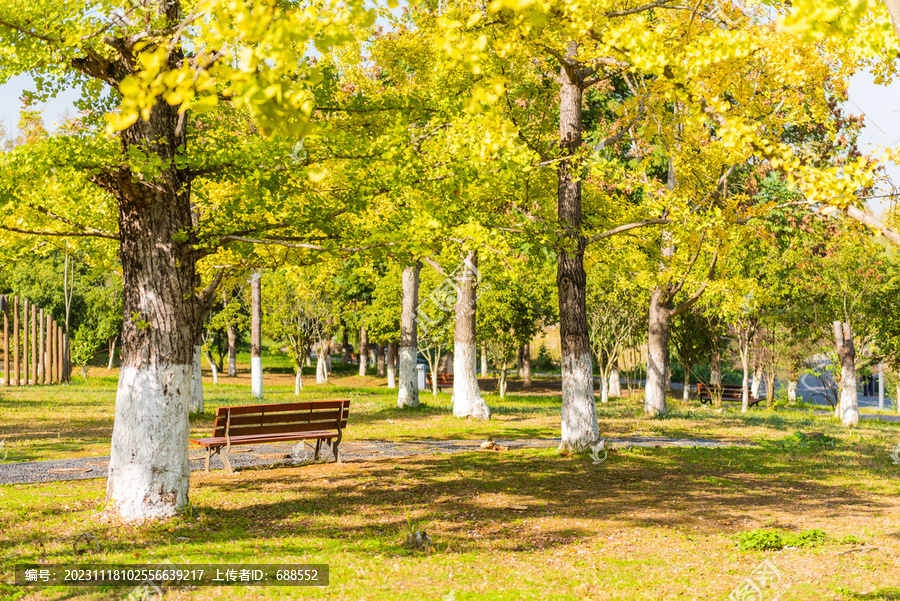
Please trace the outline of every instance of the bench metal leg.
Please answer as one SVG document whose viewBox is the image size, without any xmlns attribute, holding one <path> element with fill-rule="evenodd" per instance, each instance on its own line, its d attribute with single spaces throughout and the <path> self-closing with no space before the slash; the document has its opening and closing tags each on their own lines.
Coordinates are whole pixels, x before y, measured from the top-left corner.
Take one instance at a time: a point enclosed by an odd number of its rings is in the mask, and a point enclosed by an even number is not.
<svg viewBox="0 0 900 601">
<path fill-rule="evenodd" d="M 333 454 L 335 458 L 336 463 L 340 464 L 342 463 L 338 447 L 339 443 L 339 439 L 336 439 L 332 445 L 332 448 Z"/>
<path fill-rule="evenodd" d="M 316 444 L 314 459 L 319 461 L 321 444 L 322 440 L 321 439 L 317 439 Z"/>
</svg>

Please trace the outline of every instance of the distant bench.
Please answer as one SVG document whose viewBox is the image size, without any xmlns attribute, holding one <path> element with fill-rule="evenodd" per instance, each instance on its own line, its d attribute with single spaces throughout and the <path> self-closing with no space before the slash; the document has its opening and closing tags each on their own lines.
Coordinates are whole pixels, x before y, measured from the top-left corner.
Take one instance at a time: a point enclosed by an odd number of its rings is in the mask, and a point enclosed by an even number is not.
<svg viewBox="0 0 900 601">
<path fill-rule="evenodd" d="M 742 386 L 728 385 L 721 385 L 722 391 L 722 402 L 731 401 L 742 402 Z M 698 396 L 701 403 L 708 403 L 714 401 L 715 388 L 709 385 L 702 383 L 697 383 Z M 762 399 L 749 397 L 749 406 L 753 406 L 759 404 Z"/>
<path fill-rule="evenodd" d="M 233 473 L 228 456 L 232 446 L 276 442 L 307 440 L 316 440 L 315 459 L 319 458 L 321 444 L 323 440 L 331 446 L 336 462 L 341 463 L 338 446 L 342 438 L 342 431 L 346 428 L 349 411 L 350 400 L 327 400 L 295 403 L 221 407 L 217 410 L 213 436 L 209 438 L 191 439 L 191 441 L 206 448 L 206 472 L 210 470 L 210 460 L 213 453 L 220 454 L 227 474 Z"/>
<path fill-rule="evenodd" d="M 437 382 L 437 386 L 439 390 L 442 389 L 453 388 L 454 384 L 454 376 L 450 374 L 436 374 Z M 426 376 L 426 385 L 430 390 L 433 381 L 432 374 L 429 372 Z"/>
</svg>

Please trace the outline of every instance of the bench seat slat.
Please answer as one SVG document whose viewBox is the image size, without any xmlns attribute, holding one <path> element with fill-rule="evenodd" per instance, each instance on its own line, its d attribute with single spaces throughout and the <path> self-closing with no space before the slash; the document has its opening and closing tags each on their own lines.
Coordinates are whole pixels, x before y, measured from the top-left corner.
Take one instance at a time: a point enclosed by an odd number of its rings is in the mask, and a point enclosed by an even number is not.
<svg viewBox="0 0 900 601">
<path fill-rule="evenodd" d="M 229 432 L 233 439 L 240 436 L 275 434 L 285 432 L 310 432 L 326 430 L 333 430 L 337 428 L 337 423 L 335 419 L 324 422 L 285 424 L 261 426 L 252 426 L 236 427 L 232 426 Z M 224 436 L 224 429 L 217 429 L 213 436 Z M 346 421 L 342 421 L 340 425 L 341 430 L 346 427 Z"/>
<path fill-rule="evenodd" d="M 336 430 L 323 430 L 303 432 L 294 432 L 275 434 L 244 435 L 230 436 L 232 445 L 259 442 L 271 442 L 338 437 L 338 431 Z M 226 446 L 228 440 L 223 436 L 215 437 L 194 439 L 190 439 L 190 441 L 205 447 L 213 447 Z"/>
</svg>

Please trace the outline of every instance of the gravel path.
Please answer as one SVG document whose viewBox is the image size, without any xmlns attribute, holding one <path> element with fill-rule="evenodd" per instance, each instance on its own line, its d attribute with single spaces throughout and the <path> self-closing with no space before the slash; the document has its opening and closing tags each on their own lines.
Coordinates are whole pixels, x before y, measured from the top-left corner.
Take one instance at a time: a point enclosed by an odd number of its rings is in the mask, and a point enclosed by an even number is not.
<svg viewBox="0 0 900 601">
<path fill-rule="evenodd" d="M 44 461 L 0 464 L 0 484 L 15 484 L 102 478 L 107 476 L 109 457 L 94 457 Z M 390 441 L 371 440 L 342 443 L 340 447 L 344 461 L 366 461 L 392 457 L 402 457 L 424 454 L 449 453 L 479 450 L 483 440 L 438 440 Z M 314 450 L 309 444 L 276 444 L 236 447 L 230 456 L 232 465 L 236 469 L 277 464 L 300 464 L 313 462 Z M 607 439 L 607 446 L 611 448 L 652 447 L 710 447 L 755 446 L 749 443 L 702 439 L 685 439 L 666 437 L 624 437 Z M 496 440 L 497 445 L 507 446 L 510 450 L 530 448 L 555 448 L 561 439 L 536 439 Z M 195 450 L 190 453 L 191 471 L 203 471 L 205 462 L 205 453 Z M 334 460 L 330 450 L 324 444 L 320 457 L 328 462 Z M 223 464 L 214 454 L 210 469 L 223 469 Z"/>
</svg>

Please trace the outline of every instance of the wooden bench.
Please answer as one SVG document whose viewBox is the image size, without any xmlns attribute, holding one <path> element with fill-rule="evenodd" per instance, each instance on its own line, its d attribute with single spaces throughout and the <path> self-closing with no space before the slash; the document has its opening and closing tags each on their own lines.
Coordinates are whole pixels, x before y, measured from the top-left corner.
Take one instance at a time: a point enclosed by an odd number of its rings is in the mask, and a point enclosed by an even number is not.
<svg viewBox="0 0 900 601">
<path fill-rule="evenodd" d="M 438 391 L 439 389 L 453 388 L 454 384 L 454 376 L 450 374 L 436 374 Z M 426 385 L 430 390 L 432 387 L 432 374 L 429 372 L 426 376 Z"/>
<path fill-rule="evenodd" d="M 321 444 L 323 440 L 331 446 L 336 462 L 341 463 L 338 446 L 342 438 L 342 431 L 347 426 L 350 400 L 328 400 L 294 403 L 221 407 L 217 411 L 213 435 L 209 438 L 191 439 L 191 441 L 206 448 L 206 472 L 209 472 L 211 455 L 215 452 L 220 455 L 228 475 L 233 473 L 228 456 L 232 446 L 276 442 L 316 440 L 315 459 L 319 458 Z"/>
<path fill-rule="evenodd" d="M 722 402 L 730 401 L 742 402 L 742 386 L 732 385 L 726 385 L 722 384 Z M 701 403 L 711 403 L 714 399 L 715 389 L 713 386 L 702 383 L 697 383 L 698 396 Z M 749 406 L 754 406 L 760 403 L 763 399 L 760 398 L 756 399 L 749 397 Z"/>
</svg>

